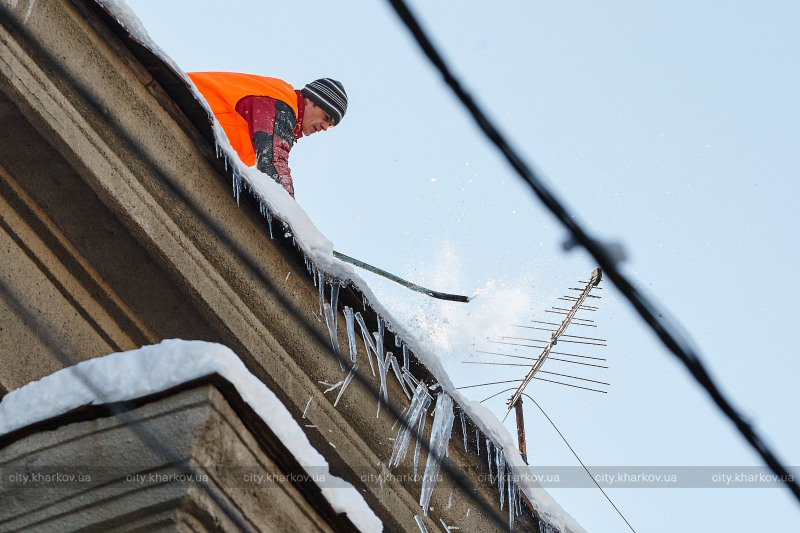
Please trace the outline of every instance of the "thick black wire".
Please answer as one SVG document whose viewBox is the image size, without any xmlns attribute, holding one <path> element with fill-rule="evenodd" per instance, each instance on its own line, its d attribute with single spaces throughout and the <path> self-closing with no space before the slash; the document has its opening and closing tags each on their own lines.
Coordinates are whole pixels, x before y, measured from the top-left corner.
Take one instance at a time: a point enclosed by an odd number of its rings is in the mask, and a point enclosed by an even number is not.
<svg viewBox="0 0 800 533">
<path fill-rule="evenodd" d="M 115 130 L 141 162 L 154 173 L 176 198 L 188 205 L 220 241 L 228 243 L 232 251 L 276 299 L 293 319 L 305 326 L 305 330 L 316 340 L 322 353 L 338 362 L 338 356 L 333 352 L 328 339 L 319 333 L 316 328 L 295 305 L 293 301 L 281 292 L 261 270 L 261 263 L 242 247 L 215 221 L 211 219 L 204 208 L 196 203 L 182 187 L 159 170 L 158 165 L 149 157 L 149 151 L 129 131 L 123 124 L 116 124 Z M 51 54 L 37 43 L 27 28 L 17 23 L 4 5 L 0 2 L 0 12 L 4 13 L 2 19 L 3 23 L 13 27 L 14 31 L 24 36 L 29 48 L 36 48 L 36 53 L 47 58 L 48 68 L 54 75 L 68 82 L 84 102 L 88 106 L 110 123 L 114 123 L 114 116 L 105 114 L 103 105 L 95 99 L 90 89 L 84 85 L 84 80 L 78 79 L 65 69 L 60 64 Z M 505 529 L 505 519 L 485 500 L 476 496 L 477 492 L 462 472 L 443 460 L 440 466 L 462 490 L 500 529 Z M 356 371 L 353 378 L 361 384 L 374 401 L 379 401 L 382 395 L 374 383 Z M 132 425 L 143 443 L 158 453 L 159 443 L 147 430 L 139 425 Z M 408 427 L 402 413 L 390 402 L 386 407 L 387 411 L 403 425 Z M 430 444 L 418 432 L 417 427 L 410 427 L 411 434 L 420 440 L 421 448 L 430 454 Z M 215 501 L 227 510 L 227 501 Z M 74 361 L 66 365 L 71 367 Z"/>
<path fill-rule="evenodd" d="M 800 486 L 793 476 L 751 426 L 730 403 L 708 373 L 686 336 L 672 330 L 672 326 L 662 319 L 663 313 L 658 310 L 656 304 L 645 296 L 617 267 L 617 263 L 601 243 L 591 237 L 566 210 L 559 200 L 548 190 L 541 179 L 523 160 L 485 114 L 451 71 L 403 0 L 388 0 L 427 57 L 439 71 L 447 84 L 469 112 L 480 128 L 488 138 L 501 152 L 520 177 L 528 184 L 539 199 L 569 231 L 575 243 L 584 247 L 594 258 L 605 273 L 670 351 L 674 353 L 714 402 L 776 475 L 781 479 L 800 503 Z"/>
</svg>

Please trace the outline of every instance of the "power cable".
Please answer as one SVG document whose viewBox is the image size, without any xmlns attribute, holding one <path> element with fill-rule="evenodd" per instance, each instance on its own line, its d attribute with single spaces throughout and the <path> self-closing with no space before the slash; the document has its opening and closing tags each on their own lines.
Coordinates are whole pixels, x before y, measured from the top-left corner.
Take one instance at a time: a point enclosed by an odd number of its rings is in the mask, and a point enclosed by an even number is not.
<svg viewBox="0 0 800 533">
<path fill-rule="evenodd" d="M 530 186 L 534 193 L 545 206 L 568 230 L 575 244 L 584 247 L 667 348 L 676 356 L 724 414 L 782 482 L 786 485 L 800 504 L 800 485 L 764 441 L 731 404 L 708 373 L 695 350 L 688 339 L 662 318 L 665 313 L 658 308 L 655 302 L 646 297 L 617 267 L 617 262 L 604 245 L 590 236 L 545 185 L 542 180 L 523 160 L 485 114 L 451 71 L 403 0 L 387 0 L 411 33 L 424 53 L 444 78 L 445 82 L 470 113 L 480 129 L 505 157 L 517 174 Z"/>
</svg>

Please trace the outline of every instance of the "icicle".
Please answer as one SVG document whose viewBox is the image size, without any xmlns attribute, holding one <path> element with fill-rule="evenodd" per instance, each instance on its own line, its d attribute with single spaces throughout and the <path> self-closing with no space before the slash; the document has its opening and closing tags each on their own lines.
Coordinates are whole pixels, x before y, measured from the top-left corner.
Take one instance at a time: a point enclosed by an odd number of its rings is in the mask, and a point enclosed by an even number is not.
<svg viewBox="0 0 800 533">
<path fill-rule="evenodd" d="M 449 526 L 440 518 L 439 520 L 446 533 L 448 533 L 451 531 L 459 530 L 460 528 L 456 526 Z"/>
<path fill-rule="evenodd" d="M 384 358 L 384 347 L 385 325 L 385 320 L 379 315 L 377 316 L 378 324 L 378 330 L 376 334 L 376 352 L 381 360 Z"/>
<path fill-rule="evenodd" d="M 367 356 L 373 376 L 376 375 L 374 366 L 372 360 L 371 352 L 376 354 L 376 349 L 374 343 L 374 341 L 360 312 L 355 313 L 355 318 L 360 328 Z"/>
<path fill-rule="evenodd" d="M 336 327 L 335 313 L 330 304 L 324 302 L 324 311 L 325 319 L 333 349 L 342 371 L 346 370 L 344 363 L 343 363 L 338 340 L 338 333 Z"/>
<path fill-rule="evenodd" d="M 390 431 L 394 431 L 397 426 L 400 422 L 402 420 L 404 420 L 405 416 L 406 412 L 407 413 L 410 406 L 408 406 L 402 409 L 401 413 L 400 418 L 396 419 L 395 422 L 390 429 Z M 397 439 L 389 439 L 393 441 Z"/>
<path fill-rule="evenodd" d="M 418 469 L 421 446 L 421 442 L 423 441 L 426 422 L 427 414 L 427 410 L 420 418 L 419 425 L 417 433 L 417 439 L 415 449 L 413 465 L 414 467 L 414 479 L 416 480 L 418 476 Z M 430 403 L 431 399 L 428 395 L 428 406 Z"/>
<path fill-rule="evenodd" d="M 322 271 L 318 271 L 318 279 L 319 297 L 320 315 L 323 315 L 323 306 L 325 302 L 324 289 L 324 274 Z"/>
<path fill-rule="evenodd" d="M 406 382 L 411 388 L 415 388 L 420 382 L 412 373 L 405 368 L 402 368 L 403 376 Z"/>
<path fill-rule="evenodd" d="M 302 418 L 305 419 L 310 406 L 312 401 L 313 397 L 310 397 L 305 408 L 303 412 Z"/>
<path fill-rule="evenodd" d="M 339 386 L 343 384 L 343 380 L 341 380 L 336 383 L 331 385 L 330 387 L 323 391 L 324 394 L 332 391 L 339 387 Z"/>
<path fill-rule="evenodd" d="M 447 510 L 448 510 L 452 508 L 453 500 L 453 492 L 451 489 L 448 499 L 448 503 L 446 509 Z"/>
<path fill-rule="evenodd" d="M 489 483 L 493 485 L 494 483 L 492 471 L 492 458 L 491 451 L 492 443 L 490 439 L 486 438 L 487 459 L 488 461 Z"/>
<path fill-rule="evenodd" d="M 333 311 L 334 325 L 334 329 L 338 330 L 338 312 L 337 314 L 339 292 L 341 284 L 337 281 L 331 283 L 331 307 Z"/>
<path fill-rule="evenodd" d="M 408 347 L 404 342 L 402 347 L 403 355 L 403 367 L 410 370 L 410 362 L 409 349 Z"/>
<path fill-rule="evenodd" d="M 268 224 L 270 236 L 271 239 L 274 240 L 272 223 L 273 219 L 270 211 L 267 207 L 266 210 L 266 217 Z"/>
<path fill-rule="evenodd" d="M 384 401 L 388 406 L 388 386 L 387 379 L 388 367 L 389 363 L 388 359 L 391 355 L 391 352 L 388 352 L 386 357 L 378 357 L 378 370 L 380 377 L 380 384 L 381 390 L 383 394 Z M 379 402 L 380 404 L 380 397 Z"/>
<path fill-rule="evenodd" d="M 476 429 L 476 441 L 477 455 L 480 456 L 480 431 L 477 427 Z"/>
<path fill-rule="evenodd" d="M 509 531 L 513 533 L 514 527 L 514 520 L 517 513 L 516 488 L 514 481 L 510 479 L 507 487 L 508 493 L 508 500 L 509 522 Z"/>
<path fill-rule="evenodd" d="M 464 443 L 465 453 L 468 452 L 467 443 L 468 445 L 467 432 L 466 421 L 465 416 L 463 411 L 461 411 L 460 416 L 463 435 Z"/>
<path fill-rule="evenodd" d="M 353 378 L 356 371 L 357 371 L 358 365 L 354 365 L 351 369 L 348 375 L 345 379 L 343 383 L 335 401 L 333 405 L 335 407 L 337 406 L 345 391 L 348 386 Z"/>
<path fill-rule="evenodd" d="M 454 418 L 452 399 L 446 393 L 441 393 L 437 398 L 429 448 L 429 452 L 423 479 L 420 501 L 424 514 L 427 515 L 429 504 L 437 479 L 441 463 L 449 444 Z"/>
<path fill-rule="evenodd" d="M 396 334 L 395 335 L 395 347 L 400 347 L 402 346 L 402 342 L 400 337 Z"/>
<path fill-rule="evenodd" d="M 312 261 L 311 264 L 311 272 L 315 288 L 316 287 L 318 286 L 318 281 L 317 270 L 315 265 Z"/>
<path fill-rule="evenodd" d="M 506 489 L 505 486 L 505 458 L 503 450 L 501 447 L 496 447 L 497 478 L 500 501 L 500 508 L 502 511 L 504 503 Z"/>
<path fill-rule="evenodd" d="M 242 187 L 242 182 L 243 178 L 241 174 L 234 166 L 232 179 L 233 193 L 238 207 L 240 202 L 240 198 Z"/>
<path fill-rule="evenodd" d="M 539 525 L 539 529 L 541 533 L 559 533 L 557 529 L 550 524 L 549 524 L 545 522 L 540 518 L 538 519 Z"/>
<path fill-rule="evenodd" d="M 405 457 L 410 436 L 413 428 L 418 425 L 420 417 L 424 417 L 431 400 L 424 386 L 420 385 L 416 389 L 402 427 L 399 430 L 394 443 L 394 447 L 388 465 L 390 469 L 398 466 Z"/>
<path fill-rule="evenodd" d="M 401 370 L 398 362 L 396 358 L 389 351 L 388 356 L 389 364 L 392 368 L 397 379 L 399 381 L 404 393 L 408 399 L 411 399 L 411 394 L 408 389 L 406 385 L 405 381 L 401 373 Z"/>
<path fill-rule="evenodd" d="M 423 521 L 422 517 L 418 516 L 420 515 L 415 515 L 414 519 L 421 533 L 428 533 L 428 531 Z"/>
<path fill-rule="evenodd" d="M 350 359 L 352 364 L 355 365 L 357 361 L 357 346 L 354 327 L 355 327 L 353 309 L 345 305 L 344 310 L 344 314 L 346 322 L 346 327 L 348 339 Z"/>
</svg>

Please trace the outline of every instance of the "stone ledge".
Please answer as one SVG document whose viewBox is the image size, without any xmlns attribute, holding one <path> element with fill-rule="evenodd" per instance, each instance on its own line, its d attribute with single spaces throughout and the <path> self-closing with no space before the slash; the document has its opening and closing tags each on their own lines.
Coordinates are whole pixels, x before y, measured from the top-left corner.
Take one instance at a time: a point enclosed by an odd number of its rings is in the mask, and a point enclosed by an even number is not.
<svg viewBox="0 0 800 533">
<path fill-rule="evenodd" d="M 230 383 L 215 375 L 158 394 L 126 403 L 124 416 L 110 414 L 123 405 L 88 406 L 4 436 L 0 444 L 0 508 L 4 509 L 0 530 L 36 528 L 43 531 L 85 528 L 105 529 L 157 523 L 174 530 L 203 524 L 203 529 L 238 530 L 226 511 L 258 530 L 346 530 L 354 528 L 347 518 L 334 512 L 314 482 L 303 480 L 303 469 L 263 422 L 241 398 Z M 201 478 L 187 480 L 175 459 L 192 460 Z M 256 483 L 257 476 L 290 476 L 293 482 Z M 159 444 L 147 446 L 141 438 L 144 431 Z M 175 455 L 163 458 L 157 445 Z"/>
</svg>

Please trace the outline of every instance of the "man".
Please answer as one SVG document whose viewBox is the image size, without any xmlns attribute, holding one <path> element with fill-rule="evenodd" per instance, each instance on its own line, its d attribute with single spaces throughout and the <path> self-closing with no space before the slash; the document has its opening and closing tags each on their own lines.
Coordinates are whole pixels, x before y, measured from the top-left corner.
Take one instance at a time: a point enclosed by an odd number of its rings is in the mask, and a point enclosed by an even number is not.
<svg viewBox="0 0 800 533">
<path fill-rule="evenodd" d="M 312 82 L 299 91 L 282 80 L 247 74 L 216 72 L 188 73 L 198 90 L 203 94 L 241 159 L 248 166 L 256 165 L 258 169 L 282 184 L 289 194 L 294 197 L 293 181 L 288 163 L 289 152 L 297 139 L 335 126 L 342 120 L 347 108 L 347 96 L 341 83 L 326 77 Z"/>
</svg>

